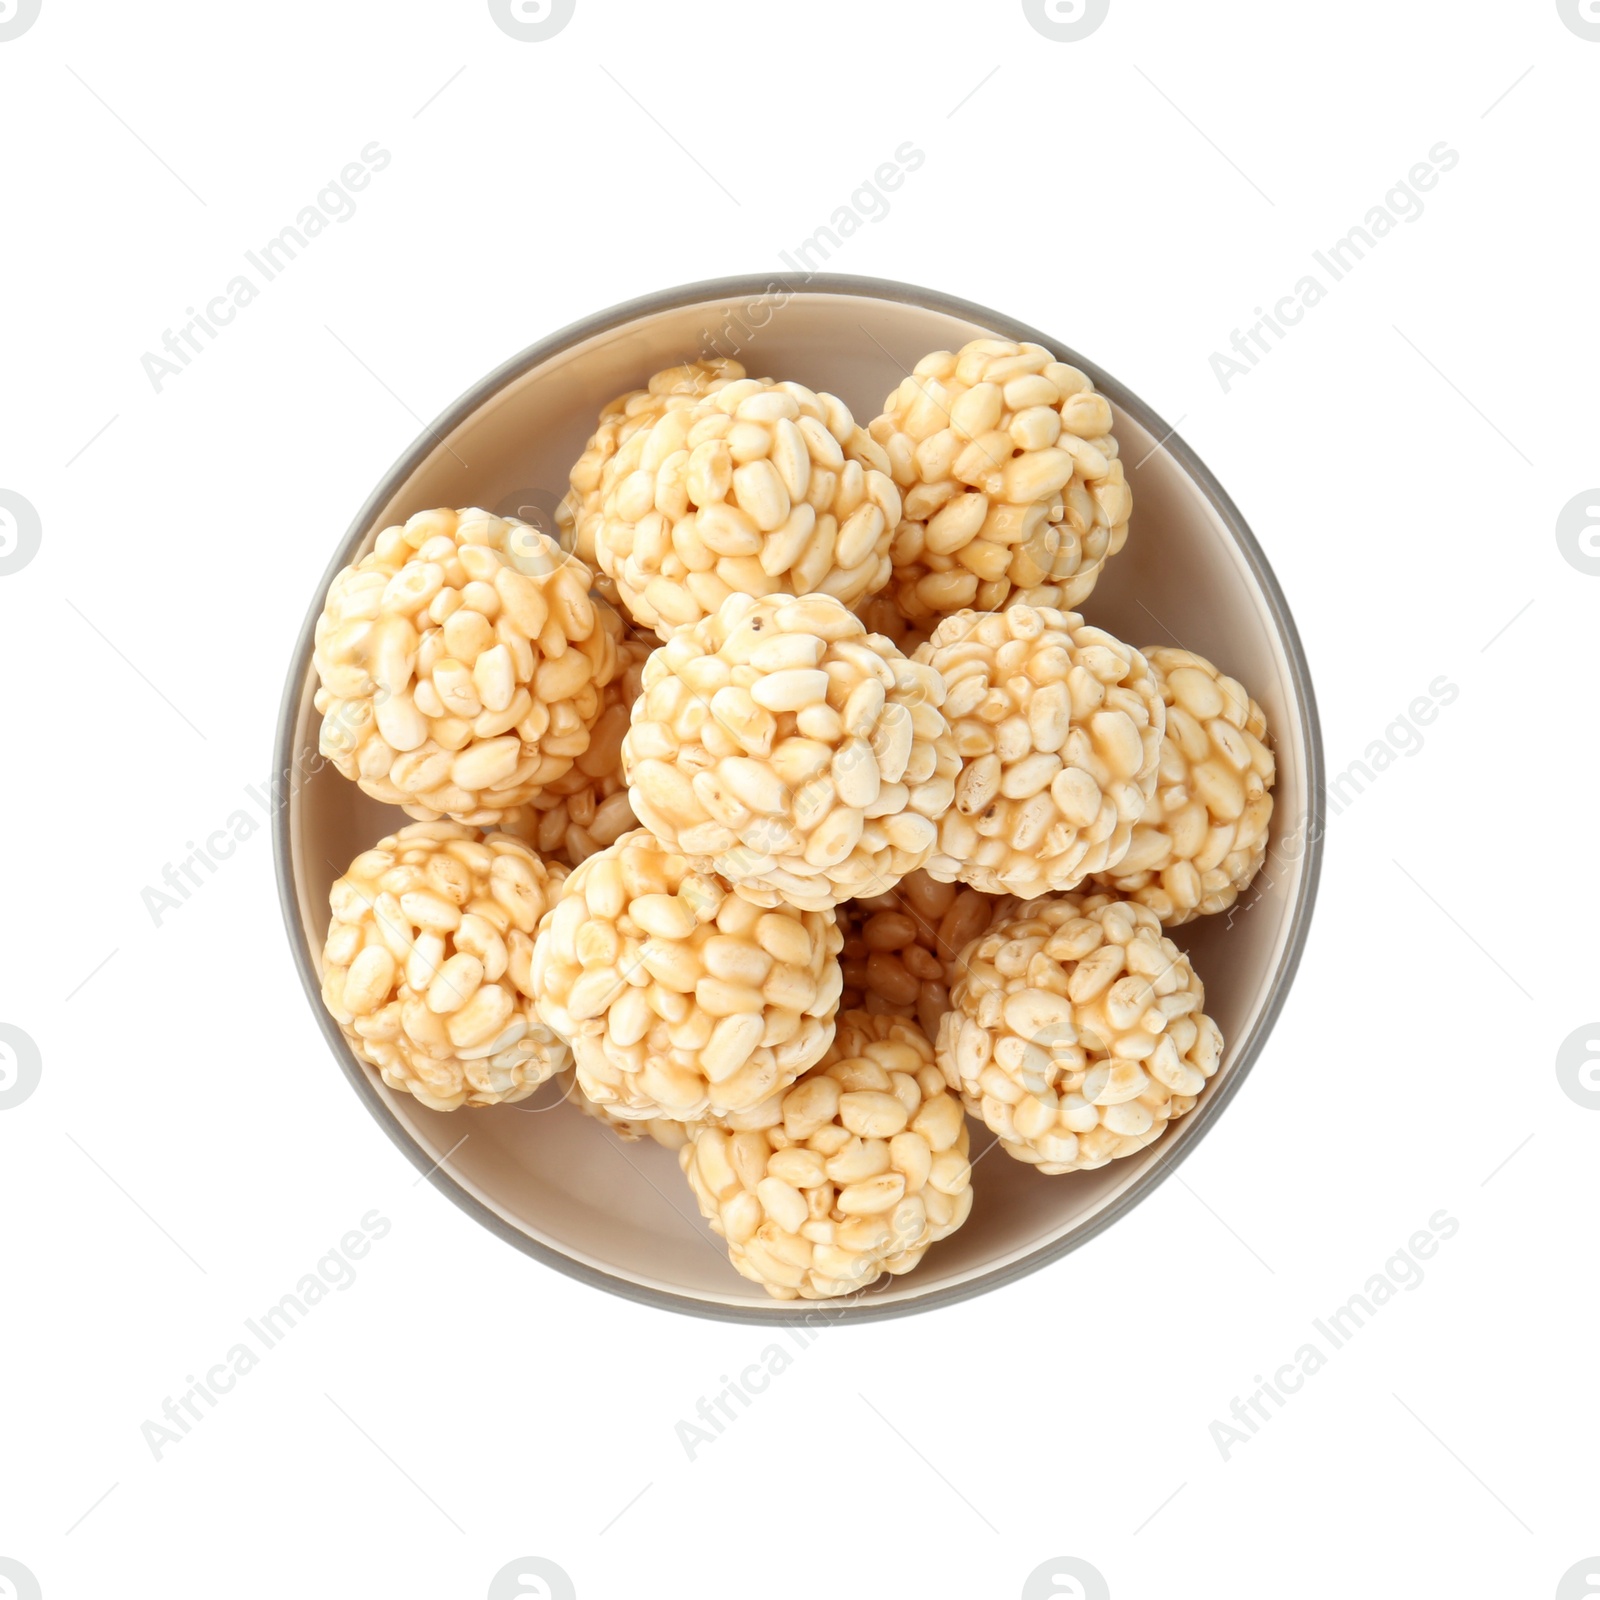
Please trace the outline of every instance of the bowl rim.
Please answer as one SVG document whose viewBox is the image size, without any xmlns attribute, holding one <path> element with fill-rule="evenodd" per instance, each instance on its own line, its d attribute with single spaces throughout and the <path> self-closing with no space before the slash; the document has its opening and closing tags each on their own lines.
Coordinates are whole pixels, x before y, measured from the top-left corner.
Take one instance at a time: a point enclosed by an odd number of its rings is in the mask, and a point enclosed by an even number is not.
<svg viewBox="0 0 1600 1600">
<path fill-rule="evenodd" d="M 524 1233 L 479 1201 L 415 1141 L 391 1111 L 326 1008 L 295 891 L 292 849 L 292 789 L 274 809 L 273 828 L 275 883 L 298 975 L 321 1030 L 347 1078 L 379 1125 L 431 1184 L 481 1225 L 528 1256 L 582 1283 L 650 1307 L 718 1321 L 768 1325 L 812 1318 L 863 1323 L 940 1309 L 975 1297 L 1035 1273 L 1100 1235 L 1171 1176 L 1210 1129 L 1258 1060 L 1286 1002 L 1307 943 L 1322 865 L 1325 801 L 1322 738 L 1309 664 L 1288 603 L 1263 550 L 1231 497 L 1183 438 L 1130 389 L 1059 339 L 984 306 L 931 288 L 875 277 L 822 272 L 811 274 L 744 274 L 687 283 L 627 300 L 562 327 L 517 353 L 465 391 L 418 435 L 361 506 L 319 583 L 296 640 L 280 704 L 274 747 L 274 774 L 295 770 L 294 735 L 312 658 L 315 627 L 328 585 L 364 540 L 376 513 L 449 434 L 513 381 L 565 349 L 645 316 L 709 301 L 810 294 L 880 299 L 961 318 L 1015 340 L 1042 344 L 1087 374 L 1101 392 L 1158 440 L 1207 500 L 1251 571 L 1287 659 L 1291 685 L 1306 744 L 1305 860 L 1284 949 L 1254 1029 L 1222 1084 L 1197 1107 L 1183 1141 L 1091 1220 L 1060 1239 L 956 1284 L 906 1301 L 873 1303 L 865 1292 L 837 1301 L 774 1301 L 770 1307 L 721 1304 L 633 1282 L 588 1265 Z"/>
</svg>

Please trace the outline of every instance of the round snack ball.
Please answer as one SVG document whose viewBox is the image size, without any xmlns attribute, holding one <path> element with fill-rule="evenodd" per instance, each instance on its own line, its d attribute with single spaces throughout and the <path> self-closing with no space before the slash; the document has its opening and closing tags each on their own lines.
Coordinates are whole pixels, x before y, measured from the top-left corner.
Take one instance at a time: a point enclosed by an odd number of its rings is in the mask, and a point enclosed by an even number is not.
<svg viewBox="0 0 1600 1600">
<path fill-rule="evenodd" d="M 731 593 L 751 595 L 826 593 L 850 605 L 889 581 L 889 542 L 902 510 L 886 457 L 836 397 L 791 383 L 744 379 L 728 383 L 688 408 L 672 410 L 622 444 L 609 470 L 603 512 L 594 534 L 597 559 L 636 621 L 667 638 L 673 629 L 714 613 Z"/>
<path fill-rule="evenodd" d="M 447 822 L 409 824 L 358 856 L 330 891 L 332 921 L 322 955 L 322 998 L 359 1057 L 377 1069 L 389 1088 L 406 1091 L 435 1111 L 522 1100 L 572 1059 L 566 1044 L 545 1027 L 534 1012 L 530 974 L 534 932 L 562 884 L 564 868 L 548 865 L 519 840 Z"/>
<path fill-rule="evenodd" d="M 989 927 L 997 909 L 1013 902 L 931 878 L 924 869 L 909 874 L 889 893 L 848 901 L 837 909 L 844 940 L 841 957 L 845 985 L 840 1008 L 899 1017 L 915 1017 L 931 1040 L 950 1005 L 950 989 L 960 976 L 959 957 L 965 946 Z"/>
<path fill-rule="evenodd" d="M 951 805 L 958 765 L 941 708 L 945 688 L 935 669 L 909 660 L 831 596 L 753 598 L 731 594 L 716 614 L 680 631 L 645 664 L 644 688 L 622 749 L 634 812 L 665 843 L 736 885 L 740 893 L 766 907 L 788 904 L 817 911 L 858 895 L 881 893 L 924 863 L 936 840 L 936 822 Z"/>
<path fill-rule="evenodd" d="M 1198 654 L 1159 645 L 1143 650 L 1167 709 L 1155 795 L 1133 831 L 1130 847 L 1113 871 L 1096 875 L 1093 884 L 1148 905 L 1168 927 L 1229 908 L 1265 863 L 1275 770 L 1263 711 L 1240 684 Z"/>
<path fill-rule="evenodd" d="M 615 476 L 610 470 L 620 449 L 636 433 L 647 430 L 669 410 L 688 407 L 734 380 L 745 377 L 744 367 L 733 359 L 715 358 L 670 367 L 652 375 L 644 389 L 630 391 L 607 404 L 599 414 L 598 424 L 583 453 L 568 475 L 570 487 L 554 513 L 563 545 L 596 571 L 595 534 L 602 517 L 603 499 Z M 595 588 L 611 601 L 618 599 L 612 579 L 596 572 Z"/>
<path fill-rule="evenodd" d="M 605 1107 L 588 1099 L 577 1084 L 575 1072 L 569 1070 L 559 1075 L 564 1101 L 585 1116 L 599 1122 L 627 1144 L 635 1144 L 647 1138 L 671 1151 L 680 1150 L 689 1139 L 691 1124 L 665 1117 L 630 1119 L 619 1117 Z"/>
<path fill-rule="evenodd" d="M 668 1116 L 681 1121 L 748 1110 L 794 1079 L 821 1056 L 831 1039 L 842 979 L 836 958 L 841 941 L 834 914 L 783 907 L 766 912 L 638 828 L 575 868 L 536 942 L 532 973 L 541 1018 L 572 1045 L 579 1087 L 587 1097 L 621 1118 Z"/>
<path fill-rule="evenodd" d="M 569 771 L 586 749 L 602 708 L 602 690 L 614 675 L 621 619 L 589 598 L 590 570 L 529 525 L 480 511 L 424 511 L 380 533 L 371 552 L 335 576 L 315 630 L 316 708 L 323 713 L 320 751 L 368 794 L 428 821 L 444 816 L 489 826 Z"/>
<path fill-rule="evenodd" d="M 979 338 L 957 352 L 939 351 L 924 357 L 885 402 L 884 412 L 870 426 L 870 436 L 884 448 L 903 498 L 903 517 L 891 545 L 893 598 L 908 620 L 931 627 L 938 616 L 967 608 L 998 609 L 1016 592 L 1036 604 L 1069 609 L 1088 597 L 1106 560 L 1125 543 L 1132 500 L 1111 428 L 1112 409 L 1087 376 L 1038 345 Z"/>
<path fill-rule="evenodd" d="M 932 877 L 1024 898 L 1073 888 L 1091 873 L 1114 867 L 1121 860 L 1155 788 L 1166 713 L 1159 689 L 1143 655 L 1072 613 L 1017 604 L 1000 613 L 960 612 L 944 620 L 916 657 L 941 675 L 946 685 L 944 708 L 961 765 L 952 809 L 940 819 L 938 847 L 926 864 Z"/>
<path fill-rule="evenodd" d="M 589 745 L 567 773 L 544 787 L 500 822 L 501 830 L 526 839 L 542 855 L 561 858 L 572 867 L 639 825 L 630 805 L 622 770 L 621 745 L 629 725 L 631 707 L 641 692 L 644 664 L 657 642 L 653 637 L 625 627 L 618 640 L 618 673 L 602 689 L 602 713 L 591 732 Z"/>
<path fill-rule="evenodd" d="M 967 1129 L 959 1100 L 949 1092 L 925 1033 L 912 1021 L 857 1012 L 841 1015 L 835 1041 L 824 1060 L 769 1104 L 761 1126 L 732 1131 L 706 1126 L 695 1128 L 678 1156 L 703 1215 L 728 1244 L 731 1264 L 777 1299 L 826 1299 L 864 1290 L 884 1272 L 902 1274 L 918 1264 L 929 1245 L 953 1233 L 968 1217 L 972 1199 Z"/>
<path fill-rule="evenodd" d="M 1150 1145 L 1170 1122 L 1187 1112 L 1219 1063 L 1223 1041 L 1215 1023 L 1203 1014 L 1204 990 L 1187 957 L 1165 936 L 1155 912 L 1140 904 L 1097 896 L 1060 895 L 1027 903 L 971 945 L 938 1037 L 938 1060 L 947 1080 L 1015 1157 L 1052 1174 L 1095 1168 Z"/>
</svg>

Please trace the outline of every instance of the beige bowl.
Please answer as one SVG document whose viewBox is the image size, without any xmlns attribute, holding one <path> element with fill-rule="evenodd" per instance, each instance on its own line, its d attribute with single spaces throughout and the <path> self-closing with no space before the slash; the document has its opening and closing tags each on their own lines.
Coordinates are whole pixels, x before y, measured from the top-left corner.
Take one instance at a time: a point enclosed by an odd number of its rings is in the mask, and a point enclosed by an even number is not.
<svg viewBox="0 0 1600 1600">
<path fill-rule="evenodd" d="M 1222 1065 L 1197 1107 L 1144 1153 L 1090 1173 L 1046 1178 L 996 1150 L 978 1162 L 972 1218 L 915 1269 L 829 1308 L 865 1320 L 946 1305 L 1037 1270 L 1088 1239 L 1154 1190 L 1221 1114 L 1262 1049 L 1292 980 L 1308 931 L 1322 849 L 1322 758 L 1309 670 L 1289 611 L 1265 557 L 1233 503 L 1187 446 L 1139 399 L 1056 337 L 938 292 L 866 278 L 819 275 L 801 279 L 741 278 L 684 286 L 610 309 L 545 339 L 486 377 L 427 430 L 379 484 L 338 548 L 304 621 L 288 674 L 276 749 L 287 798 L 274 824 L 277 873 L 291 947 L 315 1015 L 344 1074 L 389 1136 L 467 1214 L 534 1258 L 598 1287 L 664 1308 L 741 1321 L 794 1317 L 797 1305 L 775 1302 L 735 1273 L 697 1211 L 672 1154 L 649 1142 L 628 1146 L 560 1100 L 553 1086 L 522 1105 L 439 1114 L 390 1089 L 353 1054 L 319 1001 L 319 958 L 329 921 L 328 888 L 353 856 L 408 819 L 368 798 L 318 759 L 311 635 L 328 579 L 370 547 L 376 532 L 423 508 L 474 504 L 553 527 L 551 514 L 602 404 L 667 365 L 714 353 L 738 357 L 753 374 L 787 378 L 841 395 L 864 425 L 921 355 L 984 335 L 1037 341 L 1087 372 L 1110 401 L 1135 500 L 1129 540 L 1083 608 L 1090 619 L 1135 644 L 1178 643 L 1210 657 L 1249 687 L 1269 717 L 1278 767 L 1272 857 L 1235 912 L 1179 928 L 1177 941 L 1192 954 L 1227 1044 Z M 974 1155 L 988 1148 L 987 1130 L 973 1125 Z"/>
</svg>

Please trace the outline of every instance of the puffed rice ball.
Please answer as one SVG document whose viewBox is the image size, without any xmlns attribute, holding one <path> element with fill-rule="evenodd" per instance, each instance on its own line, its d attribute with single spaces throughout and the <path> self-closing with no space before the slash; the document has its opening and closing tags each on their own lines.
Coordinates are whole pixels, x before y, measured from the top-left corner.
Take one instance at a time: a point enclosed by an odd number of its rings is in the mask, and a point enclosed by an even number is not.
<svg viewBox="0 0 1600 1600">
<path fill-rule="evenodd" d="M 1014 902 L 947 882 L 938 882 L 921 869 L 904 877 L 896 888 L 885 894 L 848 901 L 837 909 L 844 940 L 841 957 L 845 985 L 840 1009 L 916 1019 L 931 1040 L 950 1005 L 950 989 L 960 976 L 959 956 L 968 943 L 988 929 L 997 909 Z"/>
<path fill-rule="evenodd" d="M 940 819 L 938 847 L 926 864 L 931 877 L 1025 898 L 1073 888 L 1090 874 L 1117 866 L 1154 791 L 1166 715 L 1160 691 L 1143 655 L 1072 613 L 1018 603 L 1001 613 L 960 612 L 942 621 L 916 658 L 936 670 L 946 685 L 944 708 L 961 765 L 952 808 Z"/>
<path fill-rule="evenodd" d="M 1263 711 L 1240 684 L 1198 654 L 1161 645 L 1144 650 L 1167 709 L 1155 795 L 1133 832 L 1129 849 L 1113 871 L 1096 875 L 1093 884 L 1147 904 L 1168 927 L 1229 908 L 1258 873 L 1266 858 L 1275 768 Z"/>
<path fill-rule="evenodd" d="M 687 409 L 672 410 L 622 444 L 608 472 L 609 486 L 594 537 L 597 558 L 634 618 L 666 639 L 674 628 L 714 614 L 731 593 L 751 595 L 826 593 L 850 605 L 888 583 L 889 542 L 901 513 L 900 495 L 888 473 L 888 459 L 836 397 L 794 384 L 744 378 L 727 384 Z"/>
<path fill-rule="evenodd" d="M 971 945 L 938 1037 L 937 1058 L 948 1083 L 961 1092 L 967 1110 L 984 1121 L 1012 1156 L 1050 1174 L 1092 1169 L 1142 1149 L 1159 1137 L 1168 1123 L 1188 1112 L 1220 1061 L 1223 1040 L 1215 1023 L 1203 1014 L 1204 988 L 1186 956 L 1164 935 L 1155 912 L 1135 902 L 1065 895 L 1030 902 Z"/>
<path fill-rule="evenodd" d="M 632 1119 L 620 1117 L 605 1107 L 589 1100 L 578 1085 L 575 1072 L 569 1070 L 559 1076 L 564 1101 L 585 1116 L 601 1123 L 625 1143 L 636 1144 L 647 1138 L 671 1151 L 680 1150 L 688 1140 L 693 1125 L 666 1117 Z"/>
<path fill-rule="evenodd" d="M 378 1070 L 389 1088 L 408 1091 L 426 1106 L 440 1111 L 520 1101 L 572 1060 L 568 1048 L 535 1014 L 530 976 L 534 931 L 560 888 L 565 869 L 547 864 L 519 840 L 447 822 L 409 824 L 357 857 L 330 891 L 332 921 L 322 956 L 322 999 L 359 1056 Z"/>
<path fill-rule="evenodd" d="M 526 804 L 506 814 L 500 824 L 501 830 L 527 840 L 542 855 L 561 858 L 572 867 L 639 825 L 629 800 L 622 769 L 621 744 L 629 725 L 631 707 L 641 692 L 644 664 L 657 642 L 654 638 L 627 627 L 618 640 L 618 672 L 602 691 L 602 712 L 591 733 L 589 746 L 565 775 L 540 789 Z"/>
<path fill-rule="evenodd" d="M 1017 591 L 1032 603 L 1066 609 L 1077 605 L 1090 594 L 1106 560 L 1125 543 L 1132 499 L 1112 432 L 1112 409 L 1087 376 L 1037 345 L 979 338 L 957 352 L 939 351 L 924 357 L 891 395 L 868 431 L 885 450 L 905 502 L 893 540 L 891 593 L 907 619 L 931 627 L 936 617 L 966 608 L 998 609 Z"/>
<path fill-rule="evenodd" d="M 681 1121 L 745 1110 L 760 1103 L 819 1059 L 831 1039 L 842 979 L 836 958 L 842 940 L 833 913 L 757 907 L 639 828 L 573 870 L 533 950 L 533 977 L 541 1019 L 572 1046 L 579 1086 L 590 1099 L 623 1119 L 666 1115 Z"/>
<path fill-rule="evenodd" d="M 679 630 L 649 661 L 622 754 L 635 813 L 663 842 L 736 885 L 739 893 L 766 907 L 787 903 L 816 911 L 856 896 L 884 892 L 925 862 L 936 841 L 936 822 L 951 805 L 959 766 L 941 707 L 945 687 L 935 669 L 909 660 L 830 595 L 757 598 L 730 594 L 715 616 Z"/>
<path fill-rule="evenodd" d="M 967 1129 L 959 1100 L 948 1091 L 925 1033 L 911 1020 L 852 1013 L 841 1015 L 835 1042 L 823 1061 L 770 1104 L 762 1126 L 731 1132 L 715 1127 L 696 1128 L 678 1156 L 704 1217 L 727 1243 L 734 1268 L 778 1299 L 827 1299 L 865 1289 L 883 1273 L 902 1274 L 918 1264 L 929 1245 L 953 1233 L 969 1215 L 972 1199 Z"/>
<path fill-rule="evenodd" d="M 609 402 L 599 414 L 598 424 L 578 462 L 570 470 L 568 491 L 554 513 L 563 544 L 596 572 L 595 587 L 611 601 L 617 600 L 614 582 L 598 570 L 594 535 L 601 520 L 604 496 L 614 480 L 613 464 L 619 451 L 635 433 L 648 429 L 669 410 L 691 407 L 699 400 L 745 375 L 744 367 L 734 359 L 713 358 L 667 368 L 651 376 L 645 388 L 631 391 Z"/>
<path fill-rule="evenodd" d="M 334 577 L 315 632 L 316 708 L 323 713 L 320 751 L 370 795 L 427 821 L 446 816 L 488 826 L 567 773 L 587 749 L 602 708 L 602 690 L 614 675 L 622 619 L 589 597 L 590 570 L 533 527 L 476 509 L 425 511 L 381 532 L 372 551 Z"/>
</svg>

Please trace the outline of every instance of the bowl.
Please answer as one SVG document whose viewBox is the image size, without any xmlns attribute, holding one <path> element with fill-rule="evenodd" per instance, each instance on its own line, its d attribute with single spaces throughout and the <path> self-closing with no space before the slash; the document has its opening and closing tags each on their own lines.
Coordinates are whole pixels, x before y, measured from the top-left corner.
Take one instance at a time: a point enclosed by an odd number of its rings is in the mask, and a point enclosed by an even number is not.
<svg viewBox="0 0 1600 1600">
<path fill-rule="evenodd" d="M 1221 1116 L 1261 1053 L 1295 976 L 1311 917 L 1321 856 L 1322 757 L 1310 675 L 1292 617 L 1266 558 L 1233 502 L 1191 450 L 1144 402 L 1057 337 L 938 291 L 864 278 L 820 274 L 798 278 L 740 277 L 678 287 L 615 307 L 553 334 L 499 367 L 445 412 L 386 474 L 353 521 L 308 609 L 288 672 L 276 743 L 283 793 L 274 828 L 277 876 L 290 945 L 309 1001 L 335 1060 L 380 1127 L 461 1211 L 534 1259 L 596 1287 L 663 1309 L 737 1321 L 794 1318 L 798 1303 L 775 1301 L 736 1273 L 698 1212 L 672 1153 L 646 1140 L 627 1147 L 598 1122 L 561 1103 L 557 1085 L 518 1105 L 437 1113 L 390 1089 L 354 1054 L 320 1001 L 320 954 L 330 919 L 328 889 L 352 858 L 409 819 L 365 795 L 319 759 L 312 635 L 328 580 L 371 547 L 376 532 L 426 507 L 477 505 L 554 528 L 552 513 L 602 405 L 667 365 L 714 354 L 737 357 L 752 374 L 792 379 L 840 395 L 864 425 L 921 355 L 984 335 L 1038 342 L 1086 372 L 1114 407 L 1116 433 L 1135 498 L 1129 539 L 1082 608 L 1088 618 L 1137 646 L 1173 642 L 1201 653 L 1244 682 L 1268 715 L 1278 768 L 1269 864 L 1231 914 L 1199 919 L 1174 933 L 1192 957 L 1226 1044 L 1219 1070 L 1195 1108 L 1142 1153 L 1091 1172 L 1047 1177 L 989 1147 L 988 1130 L 972 1123 L 975 1202 L 969 1221 L 910 1272 L 824 1306 L 843 1320 L 869 1320 L 933 1309 L 979 1294 L 1057 1261 L 1150 1196 Z"/>
</svg>

